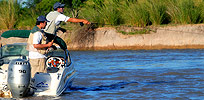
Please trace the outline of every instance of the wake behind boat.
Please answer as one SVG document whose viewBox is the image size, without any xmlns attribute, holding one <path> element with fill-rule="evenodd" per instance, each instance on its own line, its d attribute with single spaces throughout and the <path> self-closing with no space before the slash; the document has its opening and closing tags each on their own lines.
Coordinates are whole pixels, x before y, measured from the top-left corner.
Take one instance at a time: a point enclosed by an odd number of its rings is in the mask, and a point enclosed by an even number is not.
<svg viewBox="0 0 204 100">
<path fill-rule="evenodd" d="M 76 74 L 75 75 L 75 70 L 73 64 L 72 64 L 69 52 L 66 48 L 61 46 L 65 46 L 64 41 L 58 37 L 57 37 L 55 41 L 59 41 L 56 43 L 61 43 L 59 48 L 55 50 L 50 50 L 46 55 L 47 58 L 45 62 L 47 70 L 47 73 L 36 73 L 34 77 L 34 78 L 31 79 L 30 70 L 31 68 L 28 57 L 28 52 L 26 49 L 26 43 L 17 43 L 4 45 L 4 46 L 0 48 L 0 80 L 0 86 L 1 94 L 4 95 L 12 95 L 12 97 L 23 97 L 32 95 L 37 96 L 47 95 L 58 96 L 62 94 L 66 88 L 69 88 L 72 84 L 72 82 Z M 11 37 L 10 35 L 8 38 Z"/>
</svg>

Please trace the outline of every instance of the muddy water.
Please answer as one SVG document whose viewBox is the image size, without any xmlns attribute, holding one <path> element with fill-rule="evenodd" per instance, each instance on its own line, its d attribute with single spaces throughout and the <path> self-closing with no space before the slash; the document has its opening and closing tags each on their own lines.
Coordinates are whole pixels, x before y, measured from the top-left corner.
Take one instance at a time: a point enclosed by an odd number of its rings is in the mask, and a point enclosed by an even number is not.
<svg viewBox="0 0 204 100">
<path fill-rule="evenodd" d="M 77 75 L 70 90 L 66 90 L 66 93 L 61 96 L 57 97 L 36 97 L 24 98 L 27 99 L 52 99 L 75 100 L 132 100 L 172 100 L 204 100 L 204 50 L 200 50 L 196 49 L 192 50 L 188 50 L 140 50 L 136 51 L 132 50 L 128 51 L 70 51 L 73 60 L 77 71 Z"/>
</svg>

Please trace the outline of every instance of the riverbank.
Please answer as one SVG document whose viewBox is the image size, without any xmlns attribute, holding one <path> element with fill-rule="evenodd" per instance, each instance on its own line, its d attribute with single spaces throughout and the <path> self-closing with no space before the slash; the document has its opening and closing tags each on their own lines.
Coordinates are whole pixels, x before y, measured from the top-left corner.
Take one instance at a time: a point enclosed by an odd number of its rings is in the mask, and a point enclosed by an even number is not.
<svg viewBox="0 0 204 100">
<path fill-rule="evenodd" d="M 147 50 L 156 49 L 204 49 L 204 24 L 197 24 L 195 25 L 187 25 L 171 26 L 149 27 L 150 31 L 146 34 L 127 35 L 123 35 L 118 29 L 111 27 L 106 27 L 98 28 L 90 30 L 84 29 L 83 28 L 78 30 L 79 31 L 71 32 L 71 31 L 64 33 L 59 33 L 58 36 L 62 37 L 66 42 L 69 50 L 139 50 L 143 49 Z M 7 39 L 3 41 L 6 42 L 10 41 L 13 43 L 17 42 L 17 40 L 13 39 Z M 130 31 L 132 27 L 123 27 L 123 31 Z M 21 42 L 27 42 L 27 40 L 22 40 L 21 38 Z"/>
<path fill-rule="evenodd" d="M 68 48 L 71 50 L 125 50 L 129 49 L 128 50 L 155 49 L 204 49 L 204 24 L 198 24 L 194 25 L 187 25 L 171 26 L 155 27 L 150 29 L 153 30 L 146 34 L 128 35 L 124 35 L 120 33 L 114 28 L 106 27 L 95 29 L 91 36 L 82 42 L 73 42 L 68 44 Z M 127 29 L 128 31 L 128 26 Z"/>
</svg>

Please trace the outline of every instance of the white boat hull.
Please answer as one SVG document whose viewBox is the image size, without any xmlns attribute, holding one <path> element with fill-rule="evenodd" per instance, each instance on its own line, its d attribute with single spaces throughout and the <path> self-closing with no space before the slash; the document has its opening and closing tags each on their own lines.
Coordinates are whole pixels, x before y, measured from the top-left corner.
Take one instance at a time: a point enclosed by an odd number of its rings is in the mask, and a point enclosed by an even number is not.
<svg viewBox="0 0 204 100">
<path fill-rule="evenodd" d="M 15 97 L 23 97 L 29 95 L 29 96 L 34 93 L 35 96 L 40 96 L 44 95 L 57 96 L 61 95 L 64 91 L 72 85 L 72 82 L 76 74 L 75 73 L 74 65 L 72 63 L 69 52 L 70 51 L 59 48 L 51 50 L 45 54 L 46 58 L 45 64 L 47 68 L 47 73 L 36 73 L 34 77 L 31 80 L 30 75 L 30 68 L 32 68 L 29 63 L 28 54 L 29 54 L 27 50 L 26 49 L 27 44 L 25 43 L 17 43 L 15 44 L 8 44 L 0 48 L 0 95 L 3 91 L 5 95 L 6 94 L 13 93 L 14 98 Z M 17 83 L 20 82 L 19 84 Z"/>
<path fill-rule="evenodd" d="M 34 79 L 34 83 L 31 82 L 31 87 L 34 87 L 34 96 L 58 96 L 62 94 L 67 88 L 71 87 L 73 81 L 75 76 L 76 75 L 75 70 L 72 65 L 71 66 L 59 69 L 59 71 L 55 73 L 36 73 L 33 79 L 32 80 Z M 4 70 L 0 69 L 0 89 L 3 93 L 4 91 L 6 96 L 6 94 L 11 94 L 8 92 L 10 92 L 7 88 L 7 74 L 8 76 L 7 70 Z"/>
<path fill-rule="evenodd" d="M 63 68 L 62 68 L 56 73 L 36 73 L 34 77 L 34 88 L 36 88 L 35 93 L 36 96 L 50 95 L 51 96 L 59 96 L 64 90 L 72 85 L 72 82 L 75 76 L 75 71 L 73 68 L 69 68 L 73 66 L 71 66 Z"/>
</svg>

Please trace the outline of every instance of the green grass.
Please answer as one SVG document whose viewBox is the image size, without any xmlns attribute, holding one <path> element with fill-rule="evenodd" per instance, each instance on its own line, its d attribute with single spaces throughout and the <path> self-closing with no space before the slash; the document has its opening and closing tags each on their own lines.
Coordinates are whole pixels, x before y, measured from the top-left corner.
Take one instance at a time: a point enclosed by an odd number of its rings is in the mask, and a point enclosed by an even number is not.
<svg viewBox="0 0 204 100">
<path fill-rule="evenodd" d="M 17 5 L 17 1 L 15 0 L 4 0 L 0 1 L 0 29 L 10 29 L 14 28 L 14 26 L 16 23 L 18 17 L 19 5 Z"/>
<path fill-rule="evenodd" d="M 148 29 L 143 29 L 139 30 L 135 30 L 131 32 L 119 31 L 118 32 L 123 34 L 126 35 L 130 35 L 143 34 L 147 34 L 151 31 Z"/>
<path fill-rule="evenodd" d="M 153 32 L 155 31 L 153 30 L 149 27 L 144 27 L 138 28 L 140 27 L 125 26 L 119 25 L 121 26 L 116 26 L 115 29 L 118 30 L 116 31 L 125 35 L 130 35 L 143 34 L 149 34 L 151 30 Z"/>
<path fill-rule="evenodd" d="M 112 26 L 125 25 L 141 27 L 152 26 L 164 25 L 173 24 L 198 24 L 204 22 L 204 0 L 87 0 L 79 10 L 79 18 L 83 18 L 88 20 L 94 23 L 98 23 L 99 26 L 103 26 L 107 24 Z M 35 24 L 36 18 L 43 13 L 48 12 L 52 5 L 48 5 L 44 8 L 50 8 L 48 9 L 40 9 L 39 6 L 35 6 L 28 8 L 21 8 L 19 4 L 14 0 L 2 0 L 0 3 L 0 29 L 14 29 L 12 28 L 21 29 L 25 28 L 30 30 Z M 66 12 L 65 14 L 71 16 L 70 8 L 65 8 Z M 44 2 L 40 2 L 38 5 L 44 4 Z"/>
<path fill-rule="evenodd" d="M 194 0 L 176 0 L 178 1 L 170 0 L 166 0 L 168 1 L 167 6 L 167 12 L 171 19 L 171 22 L 177 24 L 194 24 L 199 23 L 203 21 L 203 17 L 202 19 L 201 16 L 203 12 L 201 12 L 203 7 L 203 5 L 201 5 L 202 4 L 204 3 L 203 1 L 199 1 L 195 2 Z M 198 6 L 196 3 L 200 4 L 200 6 L 199 4 Z"/>
<path fill-rule="evenodd" d="M 121 5 L 121 10 L 119 11 L 123 12 L 122 14 L 122 18 L 120 19 L 124 19 L 124 23 L 122 24 L 131 25 L 142 27 L 149 25 L 150 21 L 149 18 L 150 16 L 145 5 L 144 6 L 144 2 L 141 3 L 137 2 L 127 2 L 123 5 Z"/>
<path fill-rule="evenodd" d="M 154 25 L 161 25 L 165 19 L 166 18 L 165 13 L 166 13 L 166 9 L 165 2 L 167 0 L 146 0 L 146 3 L 144 5 L 146 6 L 146 10 L 148 11 L 150 17 L 149 18 L 149 19 L 153 26 Z"/>
<path fill-rule="evenodd" d="M 80 13 L 82 17 L 91 21 L 91 22 L 100 23 L 102 25 L 106 24 L 117 25 L 121 24 L 121 12 L 119 10 L 119 5 L 118 3 L 120 2 L 114 2 L 114 0 L 109 0 L 111 1 L 107 0 L 106 2 L 102 3 L 95 2 L 91 0 L 90 0 L 86 2 L 86 6 L 83 8 L 82 9 L 81 13 Z"/>
<path fill-rule="evenodd" d="M 204 1 L 202 0 L 136 0 L 138 1 L 130 0 L 104 0 L 102 6 L 96 6 L 98 5 L 94 3 L 94 0 L 89 0 L 86 5 L 87 5 L 84 10 L 80 13 L 83 18 L 87 18 L 91 21 L 98 22 L 103 24 L 122 25 L 129 25 L 142 27 L 151 25 L 156 26 L 156 25 L 169 24 L 193 24 L 202 23 L 204 18 L 204 10 L 203 12 L 204 6 Z M 116 3 L 112 3 L 116 1 L 119 1 Z"/>
</svg>

